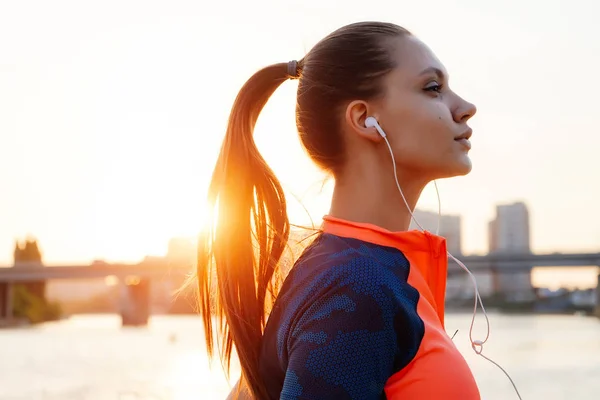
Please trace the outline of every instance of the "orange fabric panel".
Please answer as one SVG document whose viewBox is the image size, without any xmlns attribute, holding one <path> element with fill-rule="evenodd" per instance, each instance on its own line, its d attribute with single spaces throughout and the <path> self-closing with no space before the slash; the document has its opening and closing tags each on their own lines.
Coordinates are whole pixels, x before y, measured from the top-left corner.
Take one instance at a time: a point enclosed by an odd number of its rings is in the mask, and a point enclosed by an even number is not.
<svg viewBox="0 0 600 400">
<path fill-rule="evenodd" d="M 439 256 L 434 257 L 435 250 L 428 259 L 425 253 L 419 253 L 405 252 L 405 256 L 409 259 L 411 270 L 408 281 L 410 285 L 416 288 L 423 295 L 418 302 L 417 311 L 425 325 L 425 332 L 420 348 L 412 362 L 405 368 L 391 377 L 385 387 L 386 395 L 389 400 L 422 399 L 473 400 L 480 400 L 480 394 L 473 376 L 466 362 L 444 329 L 443 322 L 443 308 L 447 263 L 447 258 Z M 412 268 L 417 265 L 429 265 L 427 278 L 420 273 L 423 268 Z M 427 292 L 432 292 L 431 296 L 427 296 Z M 433 304 L 429 298 L 435 299 Z"/>
<path fill-rule="evenodd" d="M 427 232 L 414 231 L 400 232 L 392 232 L 370 224 L 356 223 L 327 216 L 324 219 L 323 231 L 334 235 L 353 238 L 385 246 L 397 248 L 404 253 L 410 263 L 409 284 L 420 292 L 420 297 L 417 306 L 417 312 L 425 324 L 425 333 L 419 349 L 411 363 L 389 379 L 385 387 L 386 396 L 390 400 L 436 399 L 459 400 L 480 400 L 480 394 L 473 376 L 466 362 L 444 329 L 444 311 L 447 269 L 446 239 Z"/>
</svg>

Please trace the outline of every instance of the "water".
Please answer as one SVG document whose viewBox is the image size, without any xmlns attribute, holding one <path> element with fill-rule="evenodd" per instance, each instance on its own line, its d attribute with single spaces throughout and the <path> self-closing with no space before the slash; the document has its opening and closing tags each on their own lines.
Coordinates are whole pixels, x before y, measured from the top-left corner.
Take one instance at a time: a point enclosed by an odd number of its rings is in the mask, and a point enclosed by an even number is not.
<svg viewBox="0 0 600 400">
<path fill-rule="evenodd" d="M 113 315 L 77 316 L 67 320 L 31 328 L 0 330 L 0 400 L 171 400 L 224 399 L 230 387 L 217 361 L 209 366 L 204 350 L 201 320 L 192 316 L 155 316 L 147 328 L 121 328 L 118 316 Z M 579 316 L 508 316 L 491 314 L 492 336 L 484 351 L 511 373 L 524 399 L 600 399 L 600 320 Z M 501 371 L 472 352 L 467 338 L 470 314 L 448 314 L 446 326 L 449 333 L 459 330 L 454 340 L 472 367 L 484 399 L 491 400 L 504 400 L 516 398 L 508 381 Z M 239 369 L 234 366 L 232 376 L 239 376 Z"/>
</svg>

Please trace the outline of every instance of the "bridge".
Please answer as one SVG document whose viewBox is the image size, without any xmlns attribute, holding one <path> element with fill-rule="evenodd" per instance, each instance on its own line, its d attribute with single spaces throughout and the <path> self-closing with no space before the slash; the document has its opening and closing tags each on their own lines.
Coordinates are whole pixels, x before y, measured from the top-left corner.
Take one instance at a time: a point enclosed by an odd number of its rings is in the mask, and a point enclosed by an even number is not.
<svg viewBox="0 0 600 400">
<path fill-rule="evenodd" d="M 170 276 L 182 276 L 190 274 L 192 270 L 191 266 L 170 263 L 165 259 L 164 258 L 149 259 L 137 264 L 114 264 L 102 263 L 86 265 L 58 266 L 47 266 L 33 263 L 17 265 L 13 267 L 0 268 L 0 282 L 16 282 L 39 281 L 57 279 L 78 279 L 101 278 L 112 276 L 122 279 L 128 276 L 136 276 L 142 278 L 158 279 Z M 600 266 L 600 253 L 585 253 L 567 254 L 563 253 L 541 254 L 523 254 L 497 253 L 499 254 L 455 256 L 461 261 L 473 272 L 496 270 L 509 271 L 513 272 L 529 270 L 534 267 L 579 267 Z M 460 269 L 454 261 L 449 260 L 449 273 L 453 274 Z"/>
<path fill-rule="evenodd" d="M 540 254 L 526 253 L 521 254 L 515 253 L 496 253 L 492 254 L 484 255 L 455 256 L 470 269 L 479 271 L 488 269 L 517 270 L 530 269 L 533 267 L 579 267 L 600 266 L 600 253 L 576 253 L 574 254 L 562 253 Z M 450 259 L 450 267 L 457 265 Z"/>
<path fill-rule="evenodd" d="M 13 304 L 12 304 L 14 284 L 32 282 L 40 282 L 58 279 L 87 279 L 113 277 L 117 278 L 120 286 L 120 304 L 122 320 L 125 325 L 146 324 L 150 311 L 149 307 L 150 289 L 151 281 L 156 280 L 160 281 L 175 278 L 179 281 L 182 281 L 193 272 L 191 265 L 171 264 L 165 259 L 148 259 L 138 264 L 118 264 L 96 263 L 90 265 L 52 266 L 46 266 L 36 263 L 18 264 L 12 267 L 0 268 L 0 322 L 12 319 Z M 133 285 L 127 282 L 134 281 Z"/>
<path fill-rule="evenodd" d="M 491 278 L 492 286 L 492 294 L 499 295 L 509 301 L 515 301 L 514 297 L 521 297 L 521 301 L 528 296 L 532 301 L 535 297 L 531 285 L 531 272 L 534 267 L 553 268 L 567 268 L 600 267 L 600 257 L 600 253 L 576 253 L 572 254 L 564 253 L 539 254 L 525 253 L 492 253 L 494 254 L 482 255 L 458 256 L 457 258 L 475 275 L 485 273 Z M 448 269 L 448 277 L 465 276 L 465 271 L 450 258 Z M 600 319 L 600 268 L 599 268 L 596 286 L 596 300 L 595 313 Z"/>
<path fill-rule="evenodd" d="M 104 278 L 111 276 L 117 277 L 124 287 L 122 301 L 124 309 L 141 308 L 147 303 L 148 294 L 143 294 L 135 300 L 135 288 L 127 288 L 124 283 L 128 277 L 135 277 L 148 284 L 153 280 L 159 280 L 171 277 L 178 277 L 183 278 L 193 272 L 191 266 L 171 264 L 165 259 L 158 258 L 145 260 L 137 264 L 107 264 L 101 263 L 82 266 L 78 265 L 68 266 L 45 266 L 38 264 L 23 264 L 5 268 L 0 268 L 0 320 L 11 317 L 12 307 L 12 288 L 15 283 L 43 281 L 57 279 L 77 279 Z M 532 267 L 567 267 L 571 268 L 595 266 L 600 267 L 600 253 L 587 253 L 567 254 L 563 253 L 541 254 L 524 254 L 496 253 L 498 254 L 457 256 L 473 273 L 488 272 L 498 275 L 509 275 L 517 273 L 530 274 Z M 454 261 L 450 260 L 448 272 L 449 276 L 465 273 Z M 598 287 L 597 308 L 600 312 L 600 283 Z"/>
<path fill-rule="evenodd" d="M 0 268 L 0 282 L 21 282 L 42 281 L 56 279 L 80 279 L 103 278 L 110 276 L 114 276 L 120 279 L 123 279 L 129 276 L 135 276 L 140 278 L 157 279 L 173 276 L 184 276 L 190 274 L 192 270 L 191 266 L 173 264 L 169 264 L 166 260 L 152 260 L 136 264 L 93 264 L 85 266 L 45 266 L 38 264 L 17 265 L 13 267 L 5 268 Z"/>
</svg>

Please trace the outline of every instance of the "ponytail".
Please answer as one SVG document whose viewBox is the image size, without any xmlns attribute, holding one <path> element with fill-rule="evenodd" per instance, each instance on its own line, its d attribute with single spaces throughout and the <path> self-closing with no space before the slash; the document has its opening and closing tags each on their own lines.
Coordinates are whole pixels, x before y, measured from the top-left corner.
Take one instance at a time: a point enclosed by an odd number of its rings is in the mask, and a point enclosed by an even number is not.
<svg viewBox="0 0 600 400">
<path fill-rule="evenodd" d="M 288 240 L 290 229 L 283 189 L 274 174 L 260 154 L 253 139 L 253 133 L 259 114 L 270 97 L 280 84 L 289 78 L 287 62 L 266 67 L 254 74 L 244 85 L 237 96 L 231 111 L 225 137 L 209 188 L 208 201 L 214 218 L 199 245 L 197 271 L 198 276 L 200 311 L 203 318 L 206 344 L 210 358 L 214 353 L 214 337 L 212 315 L 217 313 L 221 351 L 221 358 L 229 372 L 233 344 L 240 360 L 243 379 L 257 399 L 268 398 L 264 383 L 259 374 L 259 360 L 262 338 L 269 306 L 273 304 L 276 294 L 273 278 L 278 276 L 278 265 Z"/>
</svg>

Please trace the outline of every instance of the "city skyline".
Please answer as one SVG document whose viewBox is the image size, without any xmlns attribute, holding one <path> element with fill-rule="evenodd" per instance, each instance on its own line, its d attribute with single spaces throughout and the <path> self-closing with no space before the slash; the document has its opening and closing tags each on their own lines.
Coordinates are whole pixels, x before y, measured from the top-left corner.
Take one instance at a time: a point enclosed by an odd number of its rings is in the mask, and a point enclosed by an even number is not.
<svg viewBox="0 0 600 400">
<path fill-rule="evenodd" d="M 462 215 L 455 214 L 451 215 L 443 214 L 440 223 L 440 234 L 446 238 L 448 251 L 458 257 L 488 254 L 498 250 L 519 253 L 525 252 L 529 254 L 531 237 L 529 227 L 529 211 L 527 205 L 520 201 L 496 204 L 496 213 L 491 220 L 487 221 L 488 247 L 487 251 L 476 253 L 466 253 L 462 251 L 463 228 Z M 595 287 L 597 279 L 598 267 L 591 266 L 587 268 L 536 268 L 530 273 L 516 272 L 502 277 L 496 284 L 500 287 L 518 288 L 520 290 L 531 290 L 532 286 L 556 289 L 563 287 L 576 288 L 584 288 Z M 164 254 L 145 255 L 132 263 L 142 262 L 158 257 L 168 259 L 172 262 L 183 263 L 193 263 L 196 252 L 194 237 L 170 237 L 165 246 Z M 418 209 L 413 213 L 423 228 L 435 233 L 438 223 L 438 213 L 428 210 Z M 491 290 L 493 283 L 489 280 L 489 276 L 483 275 L 478 277 L 481 290 Z M 301 240 L 306 233 L 292 226 L 291 240 L 290 244 L 295 245 L 294 238 Z M 516 230 L 498 226 L 498 221 L 504 219 L 517 226 Z M 56 284 L 52 286 L 55 292 L 77 284 L 72 283 Z M 103 259 L 90 260 L 89 265 L 104 263 Z M 499 231 L 495 236 L 490 234 L 494 225 Z M 412 220 L 409 229 L 417 229 L 416 225 Z M 4 265 L 0 262 L 0 267 L 9 267 L 8 263 Z M 519 234 L 519 230 L 523 230 L 526 234 Z M 47 266 L 57 264 L 45 262 Z M 65 263 L 72 266 L 77 263 Z M 296 232 L 300 232 L 300 236 L 296 236 Z M 300 253 L 295 252 L 296 258 Z M 88 265 L 86 261 L 82 265 Z M 524 219 L 519 222 L 519 218 Z"/>
<path fill-rule="evenodd" d="M 462 214 L 441 214 L 438 222 L 438 212 L 420 208 L 414 209 L 413 216 L 422 228 L 435 234 L 439 224 L 439 235 L 446 238 L 448 251 L 453 254 L 460 255 L 482 255 L 496 252 L 531 253 L 531 247 L 530 215 L 528 205 L 522 201 L 514 201 L 495 205 L 496 213 L 494 217 L 487 222 L 487 249 L 481 252 L 466 253 L 462 250 L 464 246 L 463 218 Z M 165 257 L 180 261 L 195 253 L 196 236 L 173 236 L 166 241 L 163 253 L 144 254 L 137 260 L 130 260 L 130 262 L 140 262 L 147 258 L 158 257 Z M 12 248 L 19 247 L 23 242 L 34 241 L 36 246 L 40 246 L 43 257 L 43 245 L 33 235 L 23 239 L 16 239 Z M 124 260 L 111 260 L 101 257 L 96 257 L 89 260 L 82 260 L 84 265 L 87 261 L 91 264 L 101 262 L 120 263 Z M 295 232 L 300 232 L 302 238 L 306 232 L 305 228 L 292 226 L 290 239 L 293 244 Z M 409 230 L 421 230 L 415 221 L 411 220 Z M 9 264 L 0 262 L 0 266 L 12 265 L 12 259 Z M 307 224 L 303 227 L 311 228 Z M 67 261 L 66 265 L 73 264 Z M 597 251 L 600 251 L 600 244 Z"/>
</svg>

